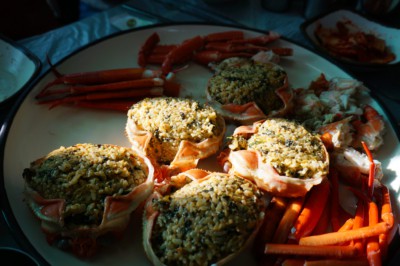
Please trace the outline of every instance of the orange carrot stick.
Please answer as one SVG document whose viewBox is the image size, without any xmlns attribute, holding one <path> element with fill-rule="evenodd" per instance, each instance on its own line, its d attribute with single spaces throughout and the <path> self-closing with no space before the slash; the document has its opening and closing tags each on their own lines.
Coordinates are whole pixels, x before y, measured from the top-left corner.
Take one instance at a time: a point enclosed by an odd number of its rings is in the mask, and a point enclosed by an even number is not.
<svg viewBox="0 0 400 266">
<path fill-rule="evenodd" d="M 385 222 L 381 222 L 375 225 L 364 227 L 358 229 L 354 229 L 350 231 L 340 232 L 333 232 L 315 236 L 310 236 L 304 237 L 299 240 L 299 244 L 302 245 L 318 246 L 327 245 L 333 245 L 357 239 L 364 239 L 372 236 L 376 236 L 382 233 L 387 233 L 390 229 L 389 225 Z"/>
<path fill-rule="evenodd" d="M 310 235 L 312 231 L 318 222 L 320 218 L 321 214 L 327 203 L 330 192 L 330 184 L 328 180 L 324 179 L 318 186 L 314 186 L 309 193 L 310 193 L 301 212 L 292 229 L 293 236 L 298 240 L 302 237 Z"/>
<path fill-rule="evenodd" d="M 381 256 L 379 246 L 378 240 L 378 236 L 373 236 L 368 238 L 367 243 L 367 258 L 369 262 L 370 265 L 375 265 L 377 266 L 382 264 Z M 369 226 L 371 226 L 376 225 L 379 221 L 378 208 L 375 202 L 371 201 L 368 203 L 369 221 Z"/>
<path fill-rule="evenodd" d="M 391 227 L 394 225 L 394 217 L 393 215 L 391 202 L 390 195 L 388 188 L 384 185 L 381 186 L 382 192 L 382 200 L 381 215 L 381 219 L 384 221 Z"/>
<path fill-rule="evenodd" d="M 344 258 L 355 257 L 357 254 L 357 250 L 350 246 L 324 246 L 323 248 L 316 246 L 308 246 L 292 244 L 282 244 L 266 243 L 264 252 L 267 254 L 284 255 L 293 255 L 310 256 L 319 257 Z"/>
<path fill-rule="evenodd" d="M 344 224 L 337 230 L 337 232 L 341 232 L 348 231 L 352 229 L 354 225 L 354 220 L 355 219 L 351 218 L 347 220 L 346 220 Z"/>
<path fill-rule="evenodd" d="M 356 212 L 354 220 L 353 229 L 358 229 L 363 227 L 364 226 L 365 214 L 365 206 L 363 200 L 359 198 L 358 200 Z M 360 253 L 364 252 L 364 245 L 363 240 L 359 239 L 355 239 L 357 240 L 354 240 L 354 247 L 358 249 Z"/>
<path fill-rule="evenodd" d="M 289 202 L 285 212 L 274 234 L 272 241 L 272 243 L 285 243 L 287 240 L 290 233 L 290 230 L 294 224 L 300 213 L 304 202 L 304 197 L 298 197 L 293 199 Z"/>
</svg>

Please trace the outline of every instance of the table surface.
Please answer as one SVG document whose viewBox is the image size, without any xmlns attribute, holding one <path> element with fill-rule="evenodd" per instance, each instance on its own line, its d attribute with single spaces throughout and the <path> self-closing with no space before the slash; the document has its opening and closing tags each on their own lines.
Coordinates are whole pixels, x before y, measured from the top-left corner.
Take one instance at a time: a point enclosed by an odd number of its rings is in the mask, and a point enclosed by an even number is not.
<svg viewBox="0 0 400 266">
<path fill-rule="evenodd" d="M 294 5 L 284 12 L 277 13 L 266 10 L 262 8 L 260 1 L 233 1 L 225 6 L 222 14 L 220 5 L 208 5 L 201 1 L 189 0 L 181 1 L 179 6 L 173 5 L 179 1 L 169 1 L 153 0 L 151 1 L 131 1 L 103 12 L 98 13 L 79 21 L 66 26 L 46 33 L 21 40 L 18 43 L 26 48 L 38 57 L 42 63 L 40 75 L 49 70 L 46 61 L 47 54 L 54 64 L 81 47 L 94 41 L 127 29 L 125 21 L 133 16 L 137 18 L 138 26 L 152 24 L 156 19 L 158 23 L 176 21 L 180 22 L 187 21 L 224 23 L 225 24 L 240 25 L 255 29 L 276 31 L 286 38 L 313 50 L 311 43 L 304 37 L 299 27 L 305 20 L 302 7 Z M 372 91 L 376 90 L 375 96 L 387 110 L 392 117 L 395 126 L 400 125 L 400 103 L 393 99 L 400 99 L 400 79 L 396 76 L 400 75 L 400 69 L 394 69 L 393 74 L 386 71 L 370 73 L 352 71 L 342 67 L 357 79 L 365 83 Z M 3 216 L 0 216 L 0 246 L 20 247 L 11 234 Z M 3 128 L 8 113 L 17 99 L 16 97 L 0 105 L 0 122 Z M 194 3 L 196 6 L 196 12 L 192 12 Z M 162 17 L 149 14 L 163 14 Z M 140 2 L 140 6 L 134 3 Z"/>
</svg>

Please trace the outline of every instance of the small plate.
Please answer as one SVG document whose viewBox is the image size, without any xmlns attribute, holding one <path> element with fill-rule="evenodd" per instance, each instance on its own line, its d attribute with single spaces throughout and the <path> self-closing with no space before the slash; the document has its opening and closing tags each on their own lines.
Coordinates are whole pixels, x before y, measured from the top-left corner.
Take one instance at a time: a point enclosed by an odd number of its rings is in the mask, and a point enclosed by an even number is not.
<svg viewBox="0 0 400 266">
<path fill-rule="evenodd" d="M 343 9 L 339 9 L 316 17 L 303 23 L 300 27 L 304 35 L 308 38 L 318 51 L 344 65 L 364 69 L 377 69 L 387 67 L 397 66 L 400 65 L 400 29 L 387 26 L 372 20 L 354 11 Z M 326 28 L 336 28 L 336 23 L 339 21 L 350 21 L 353 26 L 365 33 L 370 33 L 385 41 L 386 45 L 395 56 L 394 60 L 388 63 L 368 63 L 358 62 L 348 59 L 342 57 L 338 57 L 331 54 L 325 49 L 321 45 L 314 32 L 319 24 Z"/>
<path fill-rule="evenodd" d="M 38 58 L 25 48 L 4 36 L 0 36 L 0 104 L 15 95 L 30 83 L 38 73 L 41 67 L 41 63 Z"/>
</svg>

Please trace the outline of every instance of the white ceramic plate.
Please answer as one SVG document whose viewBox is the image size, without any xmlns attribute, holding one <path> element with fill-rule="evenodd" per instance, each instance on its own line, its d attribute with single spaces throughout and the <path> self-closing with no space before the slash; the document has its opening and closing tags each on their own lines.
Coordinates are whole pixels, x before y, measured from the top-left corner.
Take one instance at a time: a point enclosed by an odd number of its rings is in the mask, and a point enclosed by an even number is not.
<svg viewBox="0 0 400 266">
<path fill-rule="evenodd" d="M 28 84 L 38 72 L 40 68 L 40 61 L 32 54 L 27 50 L 7 38 L 0 36 L 0 103 L 5 101 L 16 94 Z"/>
<path fill-rule="evenodd" d="M 369 19 L 358 13 L 345 9 L 341 9 L 315 18 L 309 21 L 304 22 L 301 26 L 301 28 L 306 37 L 310 40 L 315 47 L 326 55 L 330 56 L 321 46 L 314 33 L 319 23 L 326 28 L 336 28 L 336 23 L 339 21 L 351 21 L 354 26 L 366 33 L 370 33 L 381 39 L 385 40 L 387 47 L 396 55 L 396 59 L 386 64 L 372 64 L 355 62 L 337 57 L 333 58 L 343 63 L 358 66 L 378 67 L 392 66 L 400 63 L 400 29 L 389 27 Z"/>
<path fill-rule="evenodd" d="M 82 109 L 70 107 L 60 107 L 50 110 L 45 106 L 36 104 L 34 97 L 46 83 L 54 78 L 51 73 L 47 73 L 37 82 L 16 111 L 12 122 L 4 135 L 3 179 L 5 196 L 10 208 L 6 213 L 11 223 L 16 223 L 13 229 L 27 243 L 34 247 L 38 254 L 52 265 L 149 265 L 142 247 L 141 216 L 140 212 L 133 215 L 132 224 L 122 240 L 108 248 L 89 261 L 80 260 L 70 254 L 48 245 L 38 223 L 30 212 L 23 200 L 23 190 L 24 184 L 22 176 L 23 169 L 29 166 L 30 162 L 61 146 L 68 146 L 83 142 L 108 143 L 130 146 L 124 132 L 126 117 L 123 113 Z M 229 27 L 202 25 L 170 25 L 135 30 L 108 38 L 84 48 L 68 57 L 57 66 L 58 70 L 64 73 L 136 66 L 136 55 L 139 47 L 150 34 L 157 31 L 163 44 L 175 44 L 194 36 L 236 29 Z M 328 79 L 335 77 L 349 77 L 347 73 L 314 53 L 282 38 L 276 45 L 293 48 L 295 56 L 281 60 L 281 64 L 287 70 L 291 84 L 296 87 L 305 87 L 323 72 Z M 394 193 L 393 198 L 396 217 L 399 217 L 400 195 L 398 190 L 400 181 L 400 151 L 399 140 L 382 107 L 372 97 L 365 100 L 384 115 L 387 123 L 388 131 L 385 137 L 385 145 L 376 158 L 382 161 L 385 174 L 385 182 Z M 205 101 L 205 85 L 211 74 L 209 70 L 194 63 L 176 76 L 183 86 L 182 96 L 190 96 L 201 101 Z M 249 253 L 244 253 L 230 265 L 255 265 L 255 262 Z M 209 168 L 216 168 L 215 157 L 200 162 L 200 167 Z M 257 31 L 244 30 L 247 37 L 259 35 Z M 343 204 L 354 204 L 352 201 Z"/>
</svg>

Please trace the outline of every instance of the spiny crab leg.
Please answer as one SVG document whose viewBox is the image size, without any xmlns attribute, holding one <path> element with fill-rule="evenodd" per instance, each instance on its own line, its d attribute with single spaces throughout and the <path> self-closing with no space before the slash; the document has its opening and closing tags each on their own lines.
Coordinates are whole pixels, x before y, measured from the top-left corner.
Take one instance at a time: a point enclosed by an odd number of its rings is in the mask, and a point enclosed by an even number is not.
<svg viewBox="0 0 400 266">
<path fill-rule="evenodd" d="M 63 98 L 54 100 L 50 100 L 39 102 L 39 104 L 51 104 L 49 108 L 50 109 L 60 105 L 71 103 L 76 103 L 82 101 L 92 101 L 110 99 L 123 99 L 140 97 L 161 96 L 163 95 L 163 87 L 156 87 L 154 88 L 147 88 L 135 90 L 124 90 L 112 92 L 90 93 L 88 94 L 67 96 Z"/>
<path fill-rule="evenodd" d="M 46 91 L 52 86 L 60 84 L 73 85 L 83 84 L 85 85 L 100 84 L 137 79 L 146 78 L 161 77 L 161 71 L 157 70 L 153 70 L 142 68 L 124 68 L 122 69 L 116 69 L 106 70 L 87 72 L 83 72 L 61 75 L 51 82 L 49 82 L 35 98 L 39 98 L 46 94 Z"/>
<path fill-rule="evenodd" d="M 175 48 L 170 51 L 167 55 L 161 66 L 162 70 L 162 73 L 167 74 L 172 71 L 172 69 L 173 65 L 177 62 L 181 62 L 182 58 L 186 58 L 189 57 L 194 54 L 194 52 L 201 49 L 204 45 L 204 39 L 200 36 L 196 36 L 192 38 L 187 40 L 186 40 Z"/>
<path fill-rule="evenodd" d="M 68 93 L 70 95 L 103 91 L 111 91 L 129 89 L 148 88 L 155 87 L 159 87 L 164 85 L 164 80 L 160 78 L 146 78 L 142 79 L 137 79 L 133 80 L 116 82 L 112 83 L 108 83 L 96 85 L 80 86 L 70 86 L 66 88 L 54 90 L 48 90 L 40 95 L 37 96 L 37 100 L 48 96 L 55 95 L 59 95 Z"/>
<path fill-rule="evenodd" d="M 147 63 L 147 59 L 148 57 L 153 51 L 157 45 L 160 41 L 160 39 L 159 35 L 155 32 L 149 36 L 145 42 L 141 47 L 138 54 L 138 65 L 142 67 L 145 67 Z"/>
<path fill-rule="evenodd" d="M 242 39 L 236 40 L 232 40 L 229 42 L 236 43 L 245 43 L 257 45 L 264 45 L 274 41 L 280 38 L 280 36 L 278 33 L 270 31 L 266 34 L 251 38 Z"/>
<path fill-rule="evenodd" d="M 222 42 L 212 42 L 214 43 L 209 43 L 205 45 L 205 50 L 217 51 L 224 52 L 249 52 L 256 53 L 260 51 L 271 51 L 275 53 L 276 54 L 283 56 L 289 56 L 293 54 L 293 50 L 290 48 L 272 47 L 262 46 L 250 44 L 225 43 Z"/>
<path fill-rule="evenodd" d="M 199 52 L 194 55 L 194 61 L 198 63 L 203 65 L 207 65 L 212 62 L 218 62 L 228 58 L 235 57 L 244 57 L 249 58 L 253 56 L 254 55 L 253 53 L 241 52 L 230 52 L 232 53 L 226 52 L 226 53 L 218 51 L 210 50 L 204 50 Z"/>
<path fill-rule="evenodd" d="M 234 31 L 229 31 L 213 33 L 204 36 L 204 39 L 206 43 L 213 42 L 230 41 L 235 40 L 240 40 L 244 39 L 244 35 L 243 31 L 242 31 L 232 30 Z"/>
</svg>

